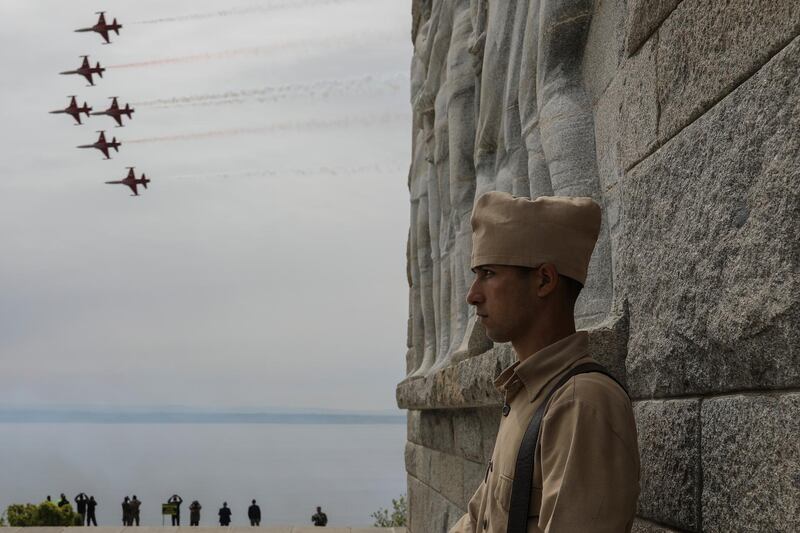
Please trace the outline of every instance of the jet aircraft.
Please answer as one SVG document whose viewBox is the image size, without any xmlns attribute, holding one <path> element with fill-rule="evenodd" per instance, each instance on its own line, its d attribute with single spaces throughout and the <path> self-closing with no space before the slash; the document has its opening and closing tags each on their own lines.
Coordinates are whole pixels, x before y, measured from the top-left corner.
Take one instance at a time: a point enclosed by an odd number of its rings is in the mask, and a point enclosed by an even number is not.
<svg viewBox="0 0 800 533">
<path fill-rule="evenodd" d="M 101 67 L 99 62 L 97 62 L 96 67 L 91 67 L 89 63 L 88 56 L 79 56 L 83 58 L 81 66 L 76 70 L 60 72 L 59 74 L 65 75 L 78 74 L 84 76 L 89 82 L 94 87 L 93 74 L 96 74 L 102 78 L 102 74 L 106 69 Z"/>
<path fill-rule="evenodd" d="M 109 38 L 109 32 L 113 31 L 118 35 L 122 25 L 117 23 L 116 17 L 111 24 L 107 24 L 104 15 L 104 11 L 95 13 L 99 15 L 98 21 L 94 26 L 87 28 L 76 29 L 75 32 L 88 32 L 92 31 L 100 34 L 105 41 L 105 45 L 111 42 Z"/>
<path fill-rule="evenodd" d="M 76 121 L 77 125 L 82 124 L 80 116 L 81 113 L 85 113 L 87 117 L 91 114 L 92 108 L 88 106 L 85 101 L 82 107 L 77 106 L 76 98 L 73 94 L 69 105 L 66 109 L 50 111 L 51 114 L 68 114 L 72 116 Z"/>
<path fill-rule="evenodd" d="M 99 131 L 99 138 L 97 142 L 93 144 L 87 145 L 81 145 L 77 148 L 94 148 L 100 150 L 104 154 L 106 159 L 111 159 L 109 152 L 109 148 L 113 148 L 116 152 L 120 152 L 119 151 L 118 147 L 121 146 L 121 142 L 118 142 L 114 136 L 111 142 L 107 142 L 103 131 Z"/>
<path fill-rule="evenodd" d="M 136 179 L 134 171 L 134 167 L 127 167 L 129 170 L 128 175 L 122 180 L 104 182 L 107 184 L 123 184 L 129 187 L 133 192 L 133 196 L 138 196 L 137 185 L 141 185 L 147 190 L 147 185 L 150 181 L 143 172 L 140 179 Z"/>
<path fill-rule="evenodd" d="M 132 114 L 135 110 L 126 103 L 125 107 L 121 109 L 118 104 L 117 97 L 112 97 L 112 103 L 109 108 L 103 111 L 92 112 L 91 115 L 107 115 L 113 118 L 117 123 L 119 127 L 123 127 L 122 115 L 126 115 L 130 120 Z"/>
</svg>

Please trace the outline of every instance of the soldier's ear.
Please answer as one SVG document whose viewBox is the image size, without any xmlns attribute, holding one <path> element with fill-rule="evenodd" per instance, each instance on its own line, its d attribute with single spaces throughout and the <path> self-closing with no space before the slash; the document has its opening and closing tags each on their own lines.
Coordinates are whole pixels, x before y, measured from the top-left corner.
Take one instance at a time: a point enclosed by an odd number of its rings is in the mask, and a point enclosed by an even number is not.
<svg viewBox="0 0 800 533">
<path fill-rule="evenodd" d="M 540 297 L 545 297 L 555 291 L 558 286 L 559 280 L 558 274 L 554 265 L 550 263 L 544 263 L 537 268 L 537 295 Z"/>
</svg>

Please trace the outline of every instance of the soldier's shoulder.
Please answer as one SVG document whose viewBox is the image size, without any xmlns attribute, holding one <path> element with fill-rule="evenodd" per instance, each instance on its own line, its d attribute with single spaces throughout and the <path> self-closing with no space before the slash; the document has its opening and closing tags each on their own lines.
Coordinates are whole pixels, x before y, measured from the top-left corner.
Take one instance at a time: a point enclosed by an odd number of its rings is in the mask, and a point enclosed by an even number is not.
<svg viewBox="0 0 800 533">
<path fill-rule="evenodd" d="M 629 412 L 631 408 L 631 402 L 625 390 L 611 377 L 599 372 L 588 372 L 573 376 L 554 394 L 549 404 L 550 409 L 559 404 L 573 403 L 579 406 L 587 406 L 601 413 L 618 413 L 622 411 Z"/>
</svg>

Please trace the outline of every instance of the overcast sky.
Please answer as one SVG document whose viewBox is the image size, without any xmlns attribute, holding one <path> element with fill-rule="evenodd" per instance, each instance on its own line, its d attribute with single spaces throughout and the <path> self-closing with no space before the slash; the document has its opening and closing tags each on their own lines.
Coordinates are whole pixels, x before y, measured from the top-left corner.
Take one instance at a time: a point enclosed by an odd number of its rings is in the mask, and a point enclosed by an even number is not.
<svg viewBox="0 0 800 533">
<path fill-rule="evenodd" d="M 0 5 L 0 148 L 0 403 L 4 405 L 275 407 L 379 410 L 395 408 L 394 387 L 404 376 L 408 290 L 405 275 L 405 242 L 408 225 L 407 167 L 410 156 L 410 115 L 407 80 L 411 53 L 409 0 L 94 0 L 1 0 Z M 118 129 L 109 117 L 93 117 L 76 127 L 69 116 L 46 113 L 66 106 L 71 93 L 100 111 L 114 95 L 136 108 L 132 122 Z M 101 8 L 125 26 L 104 46 L 99 35 L 71 31 L 94 24 Z M 60 76 L 57 72 L 77 68 L 84 53 L 109 68 L 92 88 L 79 76 Z M 124 186 L 103 184 L 124 177 L 128 165 L 152 179 L 149 189 L 135 199 Z M 75 146 L 94 142 L 100 129 L 124 143 L 108 162 L 97 150 L 77 150 Z"/>
</svg>

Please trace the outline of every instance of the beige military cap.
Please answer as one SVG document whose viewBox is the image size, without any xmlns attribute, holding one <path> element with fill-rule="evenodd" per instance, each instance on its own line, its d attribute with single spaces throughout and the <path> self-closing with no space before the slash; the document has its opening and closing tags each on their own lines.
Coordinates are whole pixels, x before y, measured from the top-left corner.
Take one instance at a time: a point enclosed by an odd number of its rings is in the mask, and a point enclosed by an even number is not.
<svg viewBox="0 0 800 533">
<path fill-rule="evenodd" d="M 522 197 L 515 197 L 507 193 L 494 191 L 485 193 L 477 200 L 472 213 L 473 246 L 471 268 L 490 264 L 533 267 L 546 263 L 553 263 L 559 273 L 585 284 L 589 261 L 599 234 L 601 222 L 601 208 L 595 201 L 587 197 L 573 197 L 543 196 L 533 200 Z"/>
</svg>

